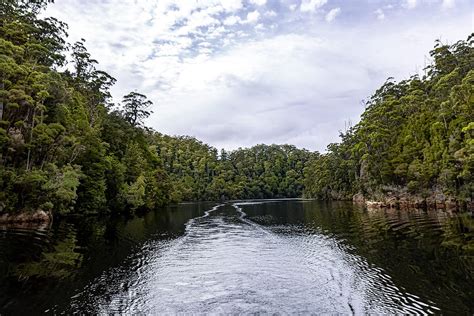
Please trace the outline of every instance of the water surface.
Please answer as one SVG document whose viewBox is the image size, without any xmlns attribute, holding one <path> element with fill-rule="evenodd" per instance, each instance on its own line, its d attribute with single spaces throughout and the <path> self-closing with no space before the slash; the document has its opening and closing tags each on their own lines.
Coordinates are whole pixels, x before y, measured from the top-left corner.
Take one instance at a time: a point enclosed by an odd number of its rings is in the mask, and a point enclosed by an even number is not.
<svg viewBox="0 0 474 316">
<path fill-rule="evenodd" d="M 219 204 L 205 203 L 180 205 L 133 218 L 78 218 L 55 222 L 53 226 L 38 229 L 18 228 L 0 229 L 0 298 L 0 310 L 6 314 L 39 312 L 62 313 L 223 313 L 334 313 L 349 314 L 424 313 L 473 314 L 474 220 L 470 214 L 454 214 L 441 211 L 364 210 L 347 203 L 326 203 L 298 200 L 279 201 L 253 201 Z"/>
</svg>

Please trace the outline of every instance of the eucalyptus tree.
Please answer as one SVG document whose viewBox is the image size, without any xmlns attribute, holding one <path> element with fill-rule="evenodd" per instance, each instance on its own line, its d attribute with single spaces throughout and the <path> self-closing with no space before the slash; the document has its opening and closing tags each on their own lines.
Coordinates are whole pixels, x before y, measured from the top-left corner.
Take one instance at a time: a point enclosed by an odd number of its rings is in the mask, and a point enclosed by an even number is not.
<svg viewBox="0 0 474 316">
<path fill-rule="evenodd" d="M 130 123 L 134 127 L 143 125 L 143 120 L 149 117 L 153 112 L 148 109 L 153 105 L 152 101 L 148 100 L 146 96 L 140 93 L 136 92 L 131 92 L 124 96 L 122 101 L 123 109 L 123 115 L 126 121 Z"/>
</svg>

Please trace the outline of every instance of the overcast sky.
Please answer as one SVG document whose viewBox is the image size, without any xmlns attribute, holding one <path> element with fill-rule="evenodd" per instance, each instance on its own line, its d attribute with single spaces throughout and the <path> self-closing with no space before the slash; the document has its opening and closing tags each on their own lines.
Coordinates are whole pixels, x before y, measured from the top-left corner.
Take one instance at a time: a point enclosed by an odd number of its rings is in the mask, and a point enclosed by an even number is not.
<svg viewBox="0 0 474 316">
<path fill-rule="evenodd" d="M 470 0 L 166 0 L 57 0 L 45 13 L 69 23 L 70 42 L 84 38 L 92 57 L 99 61 L 100 67 L 119 80 L 113 90 L 114 101 L 119 102 L 124 94 L 134 90 L 146 94 L 154 103 L 153 114 L 147 121 L 147 125 L 167 134 L 191 135 L 218 148 L 233 149 L 263 143 L 288 143 L 314 150 L 324 151 L 328 143 L 338 141 L 339 130 L 344 130 L 349 121 L 355 124 L 364 108 L 360 101 L 366 98 L 390 76 L 399 81 L 421 71 L 429 59 L 429 52 L 437 38 L 448 44 L 466 38 L 473 30 L 473 9 Z"/>
</svg>

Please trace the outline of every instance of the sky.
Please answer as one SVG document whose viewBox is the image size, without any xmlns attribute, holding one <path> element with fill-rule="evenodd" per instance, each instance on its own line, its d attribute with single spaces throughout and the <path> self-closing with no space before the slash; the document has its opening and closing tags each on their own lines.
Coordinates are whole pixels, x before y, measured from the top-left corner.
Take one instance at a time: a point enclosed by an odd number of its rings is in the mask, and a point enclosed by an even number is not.
<svg viewBox="0 0 474 316">
<path fill-rule="evenodd" d="M 291 144 L 311 150 L 324 151 L 328 144 L 339 140 L 339 133 L 359 121 L 366 99 L 390 76 L 399 81 L 417 73 L 423 73 L 423 67 L 431 62 L 429 54 L 437 38 L 449 45 L 473 33 L 473 6 L 468 0 L 212 0 L 58 0 L 42 14 L 55 17 L 68 23 L 69 43 L 85 38 L 88 50 L 99 63 L 99 69 L 104 70 L 118 80 L 112 91 L 114 102 L 119 103 L 123 95 L 133 90 L 145 94 L 153 103 L 153 113 L 145 123 L 160 132 L 172 135 L 190 135 L 218 148 L 233 149 L 260 144 Z"/>
</svg>

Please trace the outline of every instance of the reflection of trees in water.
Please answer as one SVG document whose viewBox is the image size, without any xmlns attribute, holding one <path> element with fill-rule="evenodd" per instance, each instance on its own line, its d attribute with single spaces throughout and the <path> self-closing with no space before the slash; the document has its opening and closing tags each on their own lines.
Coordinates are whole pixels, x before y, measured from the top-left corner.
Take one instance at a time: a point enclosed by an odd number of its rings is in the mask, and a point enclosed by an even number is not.
<svg viewBox="0 0 474 316">
<path fill-rule="evenodd" d="M 453 248 L 460 251 L 462 256 L 470 257 L 474 257 L 474 221 L 471 214 L 466 213 L 456 216 L 452 216 L 444 223 L 443 228 L 444 232 L 442 246 L 447 247 Z"/>
<path fill-rule="evenodd" d="M 67 234 L 52 247 L 52 249 L 43 252 L 40 260 L 23 263 L 20 264 L 15 267 L 15 274 L 21 279 L 27 279 L 31 277 L 50 278 L 66 278 L 72 276 L 77 269 L 81 267 L 83 259 L 83 255 L 77 251 L 77 245 L 76 230 L 70 229 Z"/>
<path fill-rule="evenodd" d="M 33 232 L 42 232 L 41 238 L 43 239 L 40 251 L 36 251 L 36 255 L 25 258 L 11 269 L 11 273 L 20 280 L 26 280 L 33 277 L 46 279 L 71 278 L 80 273 L 85 254 L 89 259 L 88 266 L 92 264 L 105 267 L 112 262 L 119 262 L 129 254 L 130 248 L 145 241 L 153 235 L 173 236 L 184 232 L 184 225 L 189 219 L 199 215 L 209 206 L 205 203 L 181 206 L 175 211 L 171 208 L 164 209 L 159 212 L 149 212 L 140 217 L 88 217 L 80 218 L 69 221 L 65 220 L 53 227 L 30 227 L 16 227 L 24 231 L 29 228 L 30 240 L 39 236 L 33 236 Z"/>
<path fill-rule="evenodd" d="M 395 283 L 420 296 L 447 306 L 457 306 L 467 308 L 466 304 L 473 296 L 466 289 L 472 288 L 474 247 L 474 220 L 469 213 L 455 213 L 444 211 L 412 209 L 408 210 L 386 209 L 366 209 L 353 207 L 348 203 L 312 203 L 304 203 L 306 223 L 341 240 L 343 244 L 349 245 L 348 251 L 364 257 L 371 263 L 382 268 L 389 273 Z"/>
</svg>

